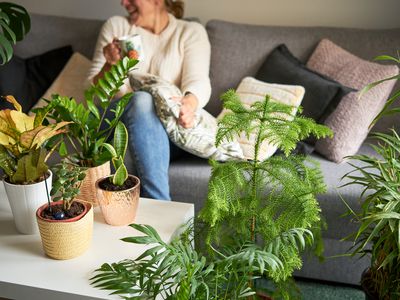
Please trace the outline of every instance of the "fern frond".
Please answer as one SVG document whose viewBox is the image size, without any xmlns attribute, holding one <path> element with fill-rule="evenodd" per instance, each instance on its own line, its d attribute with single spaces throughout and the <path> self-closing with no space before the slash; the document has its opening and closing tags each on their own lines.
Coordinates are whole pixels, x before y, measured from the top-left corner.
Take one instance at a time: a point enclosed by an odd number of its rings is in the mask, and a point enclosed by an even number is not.
<svg viewBox="0 0 400 300">
<path fill-rule="evenodd" d="M 312 135 L 318 138 L 325 137 L 333 137 L 333 132 L 327 127 L 322 125 L 316 124 L 314 120 L 303 116 L 295 115 L 296 107 L 276 102 L 270 101 L 270 97 L 267 94 L 264 101 L 258 101 L 254 103 L 248 108 L 244 107 L 239 97 L 233 90 L 229 90 L 221 96 L 224 108 L 232 112 L 226 114 L 219 122 L 219 129 L 217 134 L 216 143 L 217 147 L 224 139 L 232 140 L 243 132 L 249 138 L 251 133 L 259 134 L 256 147 L 265 141 L 279 148 L 287 155 L 296 147 L 297 142 Z M 258 158 L 254 157 L 255 161 Z"/>
</svg>

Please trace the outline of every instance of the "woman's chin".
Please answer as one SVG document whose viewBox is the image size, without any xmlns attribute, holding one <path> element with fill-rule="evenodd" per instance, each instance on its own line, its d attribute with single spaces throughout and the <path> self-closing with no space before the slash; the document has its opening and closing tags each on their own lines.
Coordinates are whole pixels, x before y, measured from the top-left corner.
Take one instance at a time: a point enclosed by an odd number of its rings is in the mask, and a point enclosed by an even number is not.
<svg viewBox="0 0 400 300">
<path fill-rule="evenodd" d="M 129 23 L 133 25 L 138 25 L 139 20 L 140 22 L 139 17 L 140 16 L 136 13 L 133 13 L 129 14 Z"/>
</svg>

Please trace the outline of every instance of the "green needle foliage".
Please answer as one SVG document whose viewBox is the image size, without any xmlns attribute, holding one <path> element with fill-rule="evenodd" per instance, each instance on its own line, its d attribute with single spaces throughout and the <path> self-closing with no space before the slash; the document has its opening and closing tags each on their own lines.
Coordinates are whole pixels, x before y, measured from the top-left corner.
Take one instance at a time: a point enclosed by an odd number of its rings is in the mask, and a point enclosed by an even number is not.
<svg viewBox="0 0 400 300">
<path fill-rule="evenodd" d="M 317 165 L 301 156 L 288 155 L 299 140 L 313 134 L 318 137 L 331 135 L 331 131 L 309 119 L 299 116 L 293 116 L 294 107 L 275 103 L 266 96 L 265 101 L 257 102 L 248 109 L 242 106 L 236 94 L 232 90 L 223 95 L 224 108 L 230 109 L 233 113 L 226 114 L 219 124 L 217 143 L 225 139 L 233 139 L 235 135 L 244 132 L 248 135 L 256 131 L 257 137 L 254 153 L 254 159 L 250 161 L 233 161 L 222 163 L 211 161 L 212 171 L 207 202 L 200 215 L 202 230 L 197 230 L 194 236 L 205 241 L 209 253 L 193 249 L 194 242 L 191 237 L 193 233 L 191 226 L 170 243 L 163 242 L 155 230 L 147 225 L 130 225 L 135 229 L 142 232 L 144 236 L 126 238 L 122 241 L 153 246 L 136 259 L 110 264 L 103 264 L 92 279 L 92 284 L 99 288 L 109 290 L 125 299 L 155 299 L 157 295 L 163 299 L 258 299 L 254 282 L 258 278 L 266 276 L 272 279 L 281 290 L 282 296 L 287 299 L 294 293 L 286 289 L 294 269 L 301 268 L 300 252 L 313 243 L 320 224 L 320 209 L 316 200 L 316 194 L 325 191 L 322 175 Z M 259 145 L 266 139 L 281 148 L 287 156 L 277 156 L 264 161 L 258 161 Z"/>
<path fill-rule="evenodd" d="M 316 124 L 313 120 L 300 116 L 293 116 L 293 107 L 271 101 L 268 95 L 264 101 L 254 103 L 250 108 L 244 107 L 234 91 L 229 91 L 222 96 L 224 108 L 231 110 L 220 122 L 217 137 L 217 145 L 224 139 L 232 140 L 235 136 L 243 132 L 248 136 L 256 134 L 253 159 L 248 161 L 233 161 L 222 163 L 211 161 L 212 170 L 207 201 L 199 216 L 208 227 L 205 240 L 208 247 L 232 244 L 225 236 L 243 237 L 266 248 L 268 253 L 274 254 L 282 263 L 282 268 L 274 270 L 255 270 L 252 275 L 267 276 L 277 283 L 283 282 L 291 276 L 294 270 L 301 267 L 301 250 L 313 242 L 312 228 L 318 228 L 320 224 L 320 209 L 316 198 L 317 194 L 325 192 L 325 186 L 321 172 L 316 164 L 302 156 L 289 155 L 298 141 L 312 134 L 319 138 L 333 133 L 324 126 Z M 261 143 L 266 140 L 281 149 L 286 156 L 275 156 L 263 161 L 258 160 Z"/>
<path fill-rule="evenodd" d="M 99 80 L 98 83 L 90 87 L 85 93 L 84 103 L 77 103 L 75 99 L 57 95 L 52 95 L 52 101 L 47 101 L 48 105 L 43 108 L 38 109 L 37 113 L 48 114 L 49 117 L 57 122 L 61 120 L 74 122 L 69 125 L 68 134 L 62 136 L 62 142 L 60 143 L 59 152 L 61 156 L 69 156 L 76 163 L 83 167 L 93 167 L 98 166 L 112 159 L 114 154 L 119 152 L 109 150 L 114 146 L 106 143 L 109 139 L 121 137 L 118 135 L 113 135 L 126 106 L 132 97 L 132 93 L 125 94 L 116 104 L 113 109 L 110 101 L 114 98 L 127 77 L 130 70 L 137 64 L 138 60 L 131 60 L 125 57 L 104 74 L 104 78 Z M 69 155 L 67 149 L 72 147 L 74 150 L 73 156 Z M 114 140 L 114 145 L 122 145 L 124 141 Z M 113 112 L 110 118 L 105 117 L 108 111 Z M 94 100 L 97 100 L 97 107 Z M 65 146 L 69 143 L 70 147 Z"/>
<path fill-rule="evenodd" d="M 17 42 L 22 40 L 27 33 L 29 32 L 30 28 L 30 17 L 28 13 L 25 8 L 19 5 L 12 3 L 4 2 L 0 2 L 0 65 L 3 65 L 8 62 L 12 58 L 13 54 L 13 47 Z"/>
</svg>

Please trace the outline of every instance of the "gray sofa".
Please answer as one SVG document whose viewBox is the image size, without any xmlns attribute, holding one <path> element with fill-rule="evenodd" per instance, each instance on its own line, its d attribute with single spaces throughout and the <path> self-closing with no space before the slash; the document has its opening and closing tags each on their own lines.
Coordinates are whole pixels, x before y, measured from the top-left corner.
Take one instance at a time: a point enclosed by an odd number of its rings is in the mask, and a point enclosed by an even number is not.
<svg viewBox="0 0 400 300">
<path fill-rule="evenodd" d="M 229 88 L 235 88 L 244 76 L 253 76 L 271 50 L 280 43 L 286 43 L 290 50 L 301 60 L 306 61 L 321 38 L 328 38 L 361 58 L 370 60 L 377 55 L 394 53 L 400 45 L 400 29 L 382 30 L 370 30 L 339 28 L 309 27 L 278 27 L 245 25 L 213 20 L 206 25 L 212 48 L 211 67 L 210 73 L 212 84 L 212 97 L 206 109 L 214 115 L 218 114 L 221 108 L 218 98 L 220 94 Z M 368 259 L 346 258 L 328 258 L 331 256 L 345 253 L 352 243 L 339 241 L 355 230 L 356 226 L 351 219 L 340 217 L 346 210 L 339 197 L 338 192 L 354 207 L 358 206 L 359 187 L 353 186 L 338 189 L 341 177 L 352 168 L 346 163 L 336 164 L 325 159 L 317 154 L 310 155 L 320 163 L 329 191 L 318 198 L 328 227 L 324 233 L 325 253 L 328 257 L 323 264 L 311 256 L 306 256 L 303 269 L 295 274 L 302 277 L 354 284 L 358 284 L 361 273 L 368 265 Z M 76 19 L 52 16 L 32 15 L 32 29 L 24 41 L 16 46 L 16 55 L 28 57 L 65 45 L 72 45 L 75 50 L 91 58 L 99 29 L 103 21 Z M 190 202 L 195 204 L 196 212 L 200 210 L 205 200 L 210 169 L 206 160 L 189 155 L 171 163 L 170 174 L 171 195 L 174 201 Z M 378 123 L 374 129 L 382 131 L 396 124 L 396 119 L 385 118 Z M 371 153 L 366 143 L 360 148 L 360 153 Z"/>
</svg>

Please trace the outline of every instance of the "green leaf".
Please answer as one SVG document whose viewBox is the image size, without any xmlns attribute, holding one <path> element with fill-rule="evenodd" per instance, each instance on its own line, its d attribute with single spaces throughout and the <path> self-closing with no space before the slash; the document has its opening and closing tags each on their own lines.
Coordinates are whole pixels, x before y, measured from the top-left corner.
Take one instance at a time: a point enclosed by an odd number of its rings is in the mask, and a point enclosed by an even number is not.
<svg viewBox="0 0 400 300">
<path fill-rule="evenodd" d="M 150 244 L 155 242 L 153 238 L 146 236 L 138 236 L 136 237 L 132 237 L 122 238 L 121 240 L 125 242 L 133 243 L 138 244 Z"/>
<path fill-rule="evenodd" d="M 120 157 L 124 159 L 126 153 L 128 142 L 128 132 L 124 124 L 121 121 L 117 123 L 114 134 L 114 148 L 116 152 L 115 156 Z"/>
<path fill-rule="evenodd" d="M 107 143 L 103 143 L 102 146 L 102 147 L 106 148 L 109 153 L 110 153 L 112 157 L 116 157 L 117 155 L 117 153 L 115 149 L 111 144 Z"/>
<path fill-rule="evenodd" d="M 113 184 L 120 186 L 122 186 L 125 182 L 128 177 L 128 173 L 126 168 L 124 164 L 121 164 L 117 170 L 116 171 L 113 177 Z"/>
<path fill-rule="evenodd" d="M 29 32 L 30 28 L 30 18 L 28 13 L 25 8 L 19 5 L 13 3 L 1 2 L 0 5 L 0 27 L 2 34 L 0 34 L 0 54 L 1 60 L 0 64 L 2 65 L 9 61 L 13 55 L 12 44 L 14 44 L 18 41 L 22 40 L 25 35 Z"/>
</svg>

